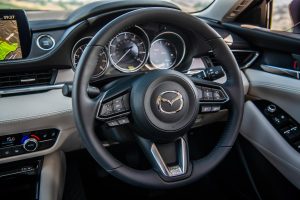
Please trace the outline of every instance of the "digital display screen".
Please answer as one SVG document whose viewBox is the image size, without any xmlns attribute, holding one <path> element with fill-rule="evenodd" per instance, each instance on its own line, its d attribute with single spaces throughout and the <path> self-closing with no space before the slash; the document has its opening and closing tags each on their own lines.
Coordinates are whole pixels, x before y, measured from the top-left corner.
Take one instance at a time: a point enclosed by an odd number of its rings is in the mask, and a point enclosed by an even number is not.
<svg viewBox="0 0 300 200">
<path fill-rule="evenodd" d="M 15 15 L 1 15 L 0 18 L 0 61 L 7 60 L 21 59 L 22 57 L 22 52 L 20 38 L 18 23 Z"/>
</svg>

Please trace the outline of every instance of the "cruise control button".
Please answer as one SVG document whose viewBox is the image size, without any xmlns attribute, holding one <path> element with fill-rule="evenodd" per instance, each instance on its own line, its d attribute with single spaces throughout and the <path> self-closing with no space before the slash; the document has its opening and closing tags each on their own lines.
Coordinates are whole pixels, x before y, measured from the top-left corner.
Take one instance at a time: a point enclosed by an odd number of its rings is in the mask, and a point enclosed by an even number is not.
<svg viewBox="0 0 300 200">
<path fill-rule="evenodd" d="M 214 89 L 213 92 L 213 99 L 216 101 L 220 101 L 225 100 L 225 97 L 222 91 L 217 89 Z"/>
<path fill-rule="evenodd" d="M 120 97 L 113 100 L 113 110 L 115 114 L 118 113 L 119 113 L 123 111 L 124 111 L 123 100 L 122 102 L 122 97 Z"/>
<path fill-rule="evenodd" d="M 118 126 L 119 125 L 118 121 L 109 121 L 111 122 L 107 122 L 107 125 L 111 127 Z"/>
<path fill-rule="evenodd" d="M 128 124 L 130 122 L 128 118 L 121 118 L 123 119 L 119 119 L 118 122 L 120 125 Z"/>
<path fill-rule="evenodd" d="M 202 112 L 206 113 L 204 112 L 208 113 L 206 112 L 211 112 L 212 108 L 211 106 L 202 106 L 201 111 Z"/>
<path fill-rule="evenodd" d="M 212 101 L 213 99 L 213 93 L 211 89 L 209 88 L 202 87 L 204 88 L 202 88 L 203 92 L 203 99 L 205 100 Z"/>
<path fill-rule="evenodd" d="M 129 93 L 128 93 L 124 95 L 123 94 L 122 99 L 124 108 L 127 112 L 130 108 L 129 107 L 129 101 L 130 101 L 129 97 Z"/>
<path fill-rule="evenodd" d="M 113 109 L 112 102 L 109 102 L 104 104 L 103 103 L 100 115 L 103 116 L 108 116 L 112 114 L 113 114 Z"/>
</svg>

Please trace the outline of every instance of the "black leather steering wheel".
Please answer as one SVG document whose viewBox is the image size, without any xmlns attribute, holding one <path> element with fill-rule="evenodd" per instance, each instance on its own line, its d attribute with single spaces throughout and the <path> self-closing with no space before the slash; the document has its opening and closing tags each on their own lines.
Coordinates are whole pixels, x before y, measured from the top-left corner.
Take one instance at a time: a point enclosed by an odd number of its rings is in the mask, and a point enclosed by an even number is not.
<svg viewBox="0 0 300 200">
<path fill-rule="evenodd" d="M 200 19 L 180 11 L 166 8 L 148 8 L 133 11 L 118 17 L 100 30 L 88 45 L 84 52 L 76 70 L 72 93 L 73 111 L 77 128 L 87 149 L 97 162 L 108 172 L 114 176 L 128 183 L 138 186 L 161 189 L 178 187 L 194 182 L 217 166 L 228 153 L 233 145 L 239 132 L 243 111 L 244 98 L 243 87 L 239 68 L 230 50 L 224 41 L 213 29 Z M 90 78 L 97 65 L 99 53 L 114 36 L 125 29 L 140 24 L 145 24 L 150 22 L 155 22 L 172 25 L 199 35 L 204 44 L 209 45 L 216 58 L 222 65 L 227 76 L 227 82 L 222 84 L 194 79 L 174 70 L 159 70 L 120 79 L 102 88 L 101 93 L 97 98 L 90 98 L 87 93 Z M 129 118 L 131 126 L 134 130 L 137 141 L 142 148 L 153 168 L 148 170 L 137 170 L 125 165 L 116 159 L 109 153 L 95 134 L 95 123 L 101 123 L 106 127 L 106 122 L 112 119 L 119 119 L 124 117 Z M 214 104 L 219 105 L 229 110 L 229 118 L 224 131 L 218 143 L 207 156 L 198 160 L 189 160 L 187 133 L 194 123 L 199 112 L 199 107 L 203 104 Z M 102 112 L 102 108 L 106 106 L 106 103 L 111 101 L 122 102 L 124 107 L 119 113 L 106 117 Z M 200 90 L 204 87 L 209 88 L 218 92 L 223 97 L 209 102 L 202 100 Z M 168 153 L 162 153 L 160 146 L 164 145 L 164 149 L 169 148 Z M 176 162 L 168 163 L 169 157 L 175 157 Z"/>
</svg>

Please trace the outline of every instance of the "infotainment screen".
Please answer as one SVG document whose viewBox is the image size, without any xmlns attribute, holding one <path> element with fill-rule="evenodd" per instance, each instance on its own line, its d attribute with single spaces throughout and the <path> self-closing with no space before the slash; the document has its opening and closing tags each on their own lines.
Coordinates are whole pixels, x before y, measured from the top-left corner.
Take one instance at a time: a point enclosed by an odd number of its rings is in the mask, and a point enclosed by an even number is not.
<svg viewBox="0 0 300 200">
<path fill-rule="evenodd" d="M 20 38 L 18 24 L 17 20 L 15 15 L 2 15 L 0 18 L 0 61 L 4 60 L 21 59 L 22 57 L 22 52 Z"/>
<path fill-rule="evenodd" d="M 25 58 L 28 54 L 30 49 L 31 41 L 31 36 L 29 26 L 25 12 L 22 10 L 0 10 L 0 61 L 12 60 Z"/>
</svg>

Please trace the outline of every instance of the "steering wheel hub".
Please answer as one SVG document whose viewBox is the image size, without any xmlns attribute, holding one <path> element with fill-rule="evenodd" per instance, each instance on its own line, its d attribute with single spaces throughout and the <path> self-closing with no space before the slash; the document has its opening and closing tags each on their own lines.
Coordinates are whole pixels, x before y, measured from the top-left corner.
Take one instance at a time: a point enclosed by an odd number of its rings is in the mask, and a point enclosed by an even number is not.
<svg viewBox="0 0 300 200">
<path fill-rule="evenodd" d="M 157 97 L 156 102 L 156 106 L 157 106 L 160 113 L 169 114 L 167 115 L 175 114 L 179 112 L 183 109 L 184 105 L 183 95 L 180 92 L 176 91 L 167 91 L 163 92 Z"/>
<path fill-rule="evenodd" d="M 139 133 L 144 137 L 157 141 L 168 141 L 173 140 L 186 133 L 186 130 L 192 126 L 197 116 L 199 107 L 198 102 L 197 88 L 195 86 L 186 76 L 173 70 L 165 70 L 163 71 L 156 71 L 148 73 L 137 80 L 134 84 L 131 95 L 131 104 L 134 121 Z"/>
</svg>

